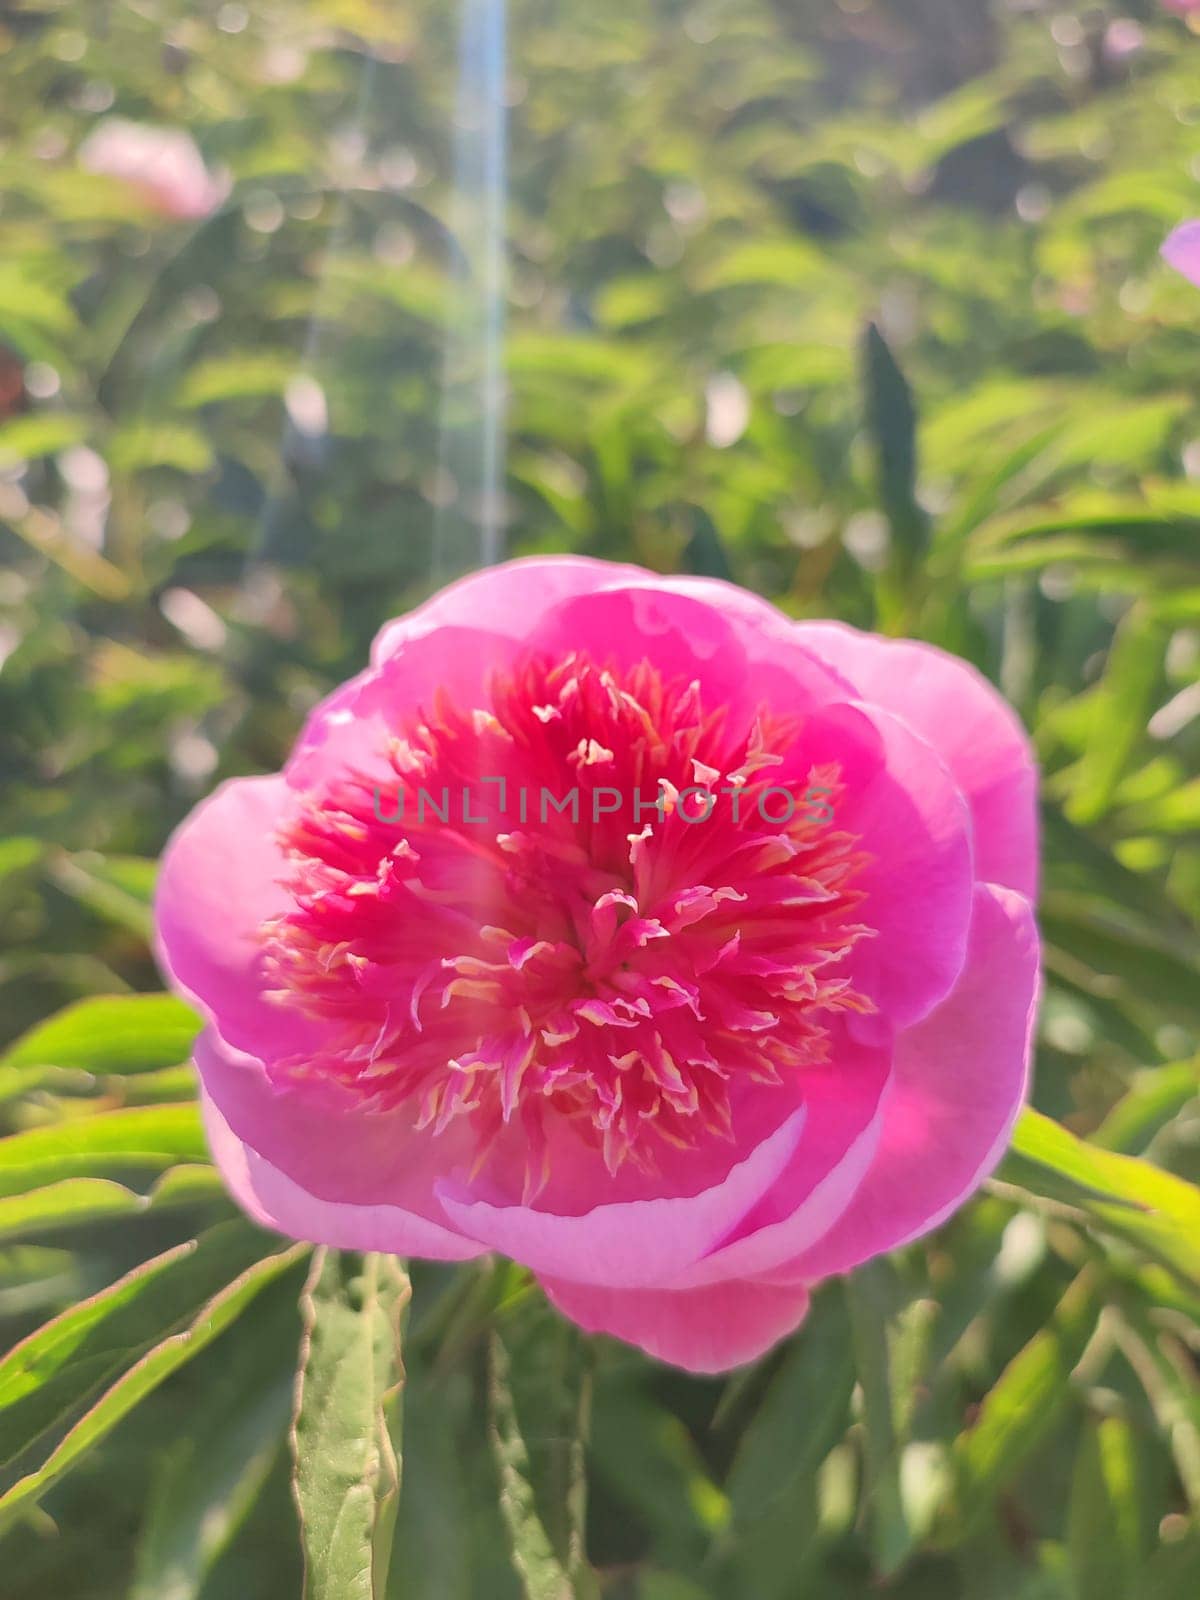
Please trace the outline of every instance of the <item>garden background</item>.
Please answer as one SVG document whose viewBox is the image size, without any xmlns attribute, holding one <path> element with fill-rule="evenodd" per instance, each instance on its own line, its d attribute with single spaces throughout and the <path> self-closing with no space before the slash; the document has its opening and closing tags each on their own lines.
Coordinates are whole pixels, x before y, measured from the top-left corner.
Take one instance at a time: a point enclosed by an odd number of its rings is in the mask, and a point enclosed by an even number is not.
<svg viewBox="0 0 1200 1600">
<path fill-rule="evenodd" d="M 1200 294 L 1157 258 L 1165 234 L 1200 210 L 1200 31 L 1151 0 L 1079 6 L 1024 0 L 512 0 L 507 549 L 565 550 L 735 578 L 793 612 L 922 637 L 971 659 L 1001 686 L 1032 729 L 1044 774 L 1046 966 L 1034 1104 L 997 1179 L 933 1237 L 820 1291 L 800 1333 L 761 1363 L 724 1381 L 691 1378 L 559 1323 L 511 1266 L 413 1267 L 402 1402 L 384 1398 L 403 1286 L 386 1261 L 330 1258 L 313 1285 L 332 1395 L 324 1482 L 300 1484 L 312 1529 L 361 1478 L 378 1539 L 397 1515 L 384 1600 L 502 1600 L 602 1593 L 615 1599 L 1180 1600 L 1200 1592 L 1200 1112 L 1200 419 Z M 4 0 L 0 5 L 0 1142 L 0 1351 L 46 1327 L 0 1366 L 0 1587 L 7 1600 L 289 1600 L 303 1583 L 287 1436 L 308 1260 L 239 1218 L 208 1164 L 186 1061 L 195 1023 L 161 988 L 147 944 L 154 861 L 172 826 L 222 777 L 276 767 L 307 708 L 361 664 L 374 629 L 472 560 L 472 528 L 446 468 L 471 428 L 469 342 L 445 332 L 474 326 L 450 223 L 457 11 L 443 0 Z M 80 161 L 83 141 L 109 116 L 189 131 L 226 194 L 210 215 L 183 221 Z M 312 1599 L 371 1596 L 366 1544 L 309 1574 Z M 404 1460 L 397 1513 L 385 1433 Z"/>
</svg>

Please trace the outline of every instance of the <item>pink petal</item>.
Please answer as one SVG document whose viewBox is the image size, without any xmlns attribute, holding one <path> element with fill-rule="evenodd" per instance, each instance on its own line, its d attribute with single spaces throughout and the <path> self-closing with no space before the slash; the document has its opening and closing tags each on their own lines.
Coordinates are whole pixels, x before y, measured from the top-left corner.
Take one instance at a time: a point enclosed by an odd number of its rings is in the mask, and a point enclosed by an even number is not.
<svg viewBox="0 0 1200 1600">
<path fill-rule="evenodd" d="M 515 642 L 501 632 L 473 627 L 447 626 L 439 630 L 422 632 L 411 638 L 396 638 L 391 652 L 331 693 L 310 715 L 284 767 L 289 784 L 301 789 L 323 778 L 352 770 L 369 775 L 379 774 L 382 783 L 394 783 L 394 774 L 387 761 L 389 740 L 396 727 L 418 710 L 432 711 L 438 694 L 445 694 L 462 705 L 483 704 L 485 683 L 490 673 L 512 659 Z"/>
<path fill-rule="evenodd" d="M 1037 776 L 1029 742 L 1017 716 L 994 688 L 974 667 L 932 646 L 914 641 L 885 639 L 833 622 L 810 622 L 796 625 L 801 642 L 852 683 L 862 699 L 893 712 L 934 748 L 950 770 L 970 805 L 974 830 L 976 876 L 982 881 L 999 883 L 1034 899 L 1038 880 Z"/>
<path fill-rule="evenodd" d="M 239 1046 L 288 1054 L 311 1037 L 311 1027 L 299 1012 L 270 1007 L 262 1000 L 262 949 L 259 931 L 262 921 L 289 908 L 291 902 L 277 881 L 284 865 L 276 842 L 276 829 L 289 810 L 292 797 L 281 775 L 227 781 L 196 809 L 173 834 L 163 856 L 154 899 L 158 961 L 174 987 L 221 1027 L 225 1037 Z"/>
<path fill-rule="evenodd" d="M 603 1289 L 543 1278 L 542 1285 L 549 1298 L 562 1313 L 590 1333 L 603 1332 L 639 1347 L 655 1358 L 696 1373 L 720 1373 L 758 1358 L 798 1326 L 808 1310 L 809 1296 L 803 1285 L 776 1286 L 740 1280 L 688 1291 Z"/>
<path fill-rule="evenodd" d="M 204 1091 L 205 1117 L 215 1158 L 237 1200 L 277 1229 L 300 1238 L 345 1247 L 463 1259 L 483 1252 L 450 1226 L 434 1197 L 434 1185 L 445 1171 L 467 1171 L 473 1154 L 467 1130 L 453 1127 L 436 1138 L 412 1128 L 412 1116 L 402 1107 L 387 1113 L 367 1113 L 338 1084 L 308 1084 L 294 1090 L 272 1086 L 260 1061 L 224 1043 L 211 1029 L 197 1041 L 195 1058 Z"/>
<path fill-rule="evenodd" d="M 815 1281 L 902 1245 L 938 1226 L 968 1198 L 1001 1158 L 1026 1095 L 1039 976 L 1038 939 L 1031 907 L 1020 895 L 987 884 L 978 889 L 967 967 L 952 996 L 926 1020 L 901 1035 L 897 1043 L 894 1084 L 885 1108 L 882 1134 L 875 1159 L 849 1207 L 826 1236 L 778 1272 L 777 1281 Z"/>
<path fill-rule="evenodd" d="M 578 649 L 618 667 L 630 667 L 647 658 L 665 677 L 699 682 L 706 705 L 727 707 L 731 726 L 746 725 L 764 702 L 781 711 L 802 711 L 846 698 L 846 683 L 801 643 L 790 625 L 775 631 L 748 625 L 740 608 L 716 606 L 652 575 L 625 569 L 635 574 L 598 591 L 578 595 L 548 609 L 527 641 L 530 647 L 553 654 Z"/>
<path fill-rule="evenodd" d="M 1200 218 L 1183 224 L 1173 231 L 1161 248 L 1161 254 L 1166 262 L 1195 285 L 1200 288 Z"/>
<path fill-rule="evenodd" d="M 583 1215 L 558 1215 L 522 1205 L 500 1205 L 476 1198 L 463 1185 L 446 1182 L 437 1186 L 438 1197 L 450 1221 L 465 1235 L 541 1273 L 581 1283 L 619 1287 L 648 1287 L 678 1275 L 728 1235 L 779 1177 L 793 1157 L 804 1122 L 804 1110 L 792 1114 L 719 1183 L 694 1195 L 617 1202 L 598 1206 Z"/>
<path fill-rule="evenodd" d="M 759 1276 L 774 1270 L 827 1233 L 850 1204 L 875 1154 L 883 1128 L 890 1085 L 892 1050 L 890 1037 L 871 1046 L 846 1034 L 835 1047 L 833 1059 L 827 1067 L 805 1069 L 801 1076 L 806 1119 L 794 1157 L 783 1174 L 726 1240 L 685 1272 L 669 1278 L 672 1288 L 688 1289 Z"/>
<path fill-rule="evenodd" d="M 291 1237 L 334 1247 L 447 1260 L 470 1259 L 484 1253 L 481 1248 L 439 1224 L 394 1205 L 382 1203 L 355 1204 L 318 1199 L 235 1136 L 210 1096 L 201 1094 L 206 1131 L 215 1162 L 235 1200 L 257 1223 Z"/>
<path fill-rule="evenodd" d="M 951 989 L 965 961 L 974 879 L 970 814 L 962 794 L 937 752 L 898 718 L 875 705 L 831 706 L 811 716 L 793 758 L 802 763 L 794 788 L 812 765 L 838 762 L 846 791 L 835 807 L 834 825 L 857 836 L 868 859 L 854 884 L 868 895 L 857 916 L 877 933 L 854 946 L 847 968 L 856 988 L 871 998 L 893 1026 L 902 1027 L 927 1014 Z"/>
<path fill-rule="evenodd" d="M 577 595 L 618 587 L 627 582 L 645 583 L 651 576 L 639 568 L 580 557 L 560 556 L 519 559 L 470 574 L 439 592 L 417 609 L 386 624 L 372 645 L 371 662 L 377 666 L 400 647 L 441 628 L 477 628 L 522 642 L 541 615 L 552 607 Z"/>
</svg>

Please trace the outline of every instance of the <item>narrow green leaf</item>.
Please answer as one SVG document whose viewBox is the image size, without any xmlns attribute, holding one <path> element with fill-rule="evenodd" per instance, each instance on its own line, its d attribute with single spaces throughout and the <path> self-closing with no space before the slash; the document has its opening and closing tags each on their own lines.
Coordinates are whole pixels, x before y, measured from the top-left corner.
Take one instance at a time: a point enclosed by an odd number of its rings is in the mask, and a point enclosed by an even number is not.
<svg viewBox="0 0 1200 1600">
<path fill-rule="evenodd" d="M 1195 1361 L 1193 1353 L 1157 1326 L 1142 1304 L 1125 1296 L 1117 1324 L 1119 1346 L 1140 1383 L 1154 1413 L 1161 1434 L 1172 1455 L 1183 1491 L 1194 1518 L 1200 1515 L 1200 1393 L 1195 1380 Z"/>
<path fill-rule="evenodd" d="M 749 1527 L 786 1488 L 790 1477 L 813 1474 L 849 1425 L 849 1404 L 856 1375 L 846 1297 L 835 1293 L 823 1293 L 815 1297 L 813 1307 L 741 1439 L 729 1475 L 727 1489 L 735 1524 Z"/>
<path fill-rule="evenodd" d="M 24 1034 L 0 1058 L 0 1067 L 49 1066 L 80 1069 L 97 1075 L 141 1073 L 175 1066 L 187 1060 L 201 1024 L 192 1009 L 169 994 L 140 994 L 89 998 L 72 1004 Z"/>
<path fill-rule="evenodd" d="M 1108 1229 L 1158 1257 L 1192 1282 L 1200 1283 L 1200 1189 L 1142 1159 L 1113 1152 L 1079 1140 L 1066 1129 L 1032 1109 L 1026 1109 L 1016 1127 L 1011 1151 L 1000 1172 L 1003 1178 L 1042 1196 L 1077 1206 Z"/>
<path fill-rule="evenodd" d="M 686 1571 L 698 1567 L 729 1520 L 730 1505 L 690 1432 L 661 1396 L 647 1386 L 639 1369 L 601 1365 L 596 1372 L 590 1462 L 606 1497 L 616 1501 L 629 1521 L 652 1530 L 658 1560 L 671 1567 Z"/>
<path fill-rule="evenodd" d="M 46 848 L 42 840 L 29 836 L 13 835 L 0 841 L 0 879 L 26 872 L 40 862 Z"/>
<path fill-rule="evenodd" d="M 720 1592 L 753 1595 L 759 1600 L 782 1600 L 799 1593 L 817 1552 L 818 1507 L 817 1478 L 823 1462 L 848 1429 L 855 1371 L 846 1298 L 834 1287 L 819 1294 L 740 1438 L 726 1485 L 731 1511 L 730 1525 L 715 1539 L 708 1564 L 720 1577 Z"/>
<path fill-rule="evenodd" d="M 125 1216 L 138 1215 L 152 1207 L 159 1210 L 169 1206 L 200 1204 L 218 1199 L 226 1193 L 219 1175 L 212 1167 L 184 1166 L 170 1168 L 146 1195 L 109 1180 L 98 1178 L 72 1178 L 21 1194 L 0 1198 L 0 1242 L 4 1243 L 42 1233 Z"/>
<path fill-rule="evenodd" d="M 1200 1062 L 1192 1061 L 1150 1069 L 1139 1075 L 1130 1089 L 1090 1137 L 1090 1143 L 1121 1154 L 1139 1155 L 1160 1131 L 1200 1094 Z"/>
<path fill-rule="evenodd" d="M 69 1120 L 0 1139 L 0 1196 L 20 1194 L 76 1176 L 99 1176 L 109 1172 L 155 1174 L 180 1162 L 207 1163 L 208 1153 L 198 1106 L 194 1102 L 118 1110 Z"/>
<path fill-rule="evenodd" d="M 52 1228 L 68 1227 L 137 1212 L 142 1206 L 141 1197 L 109 1179 L 74 1178 L 14 1196 L 0 1198 L 0 1239 L 9 1241 Z"/>
<path fill-rule="evenodd" d="M 33 1503 L 88 1452 L 105 1438 L 115 1426 L 164 1380 L 202 1350 L 239 1317 L 263 1288 L 303 1258 L 309 1247 L 296 1245 L 255 1261 L 199 1308 L 184 1328 L 157 1343 L 135 1361 L 66 1434 L 40 1467 L 18 1481 L 0 1500 L 0 1521 L 7 1521 Z"/>
<path fill-rule="evenodd" d="M 220 1374 L 206 1385 L 201 1402 L 183 1435 L 170 1447 L 162 1472 L 156 1477 L 138 1541 L 134 1580 L 128 1600 L 196 1600 L 211 1569 L 252 1508 L 283 1445 L 291 1409 L 294 1384 L 294 1362 L 289 1358 L 298 1322 L 294 1298 L 268 1294 L 256 1312 L 253 1332 L 230 1342 L 228 1359 Z"/>
<path fill-rule="evenodd" d="M 49 873 L 58 888 L 104 919 L 149 941 L 152 933 L 152 917 L 150 907 L 153 863 L 136 858 L 110 858 L 90 852 L 82 852 L 75 855 L 62 854 L 50 864 Z"/>
<path fill-rule="evenodd" d="M 538 1509 L 529 1452 L 522 1434 L 512 1389 L 509 1354 L 498 1334 L 494 1334 L 489 1345 L 489 1402 L 493 1446 L 500 1475 L 501 1511 L 510 1537 L 513 1562 L 526 1600 L 574 1600 L 569 1572 L 556 1552 Z"/>
<path fill-rule="evenodd" d="M 1197 1576 L 1200 1571 L 1200 1532 L 1194 1526 L 1172 1543 L 1162 1545 L 1146 1563 L 1141 1574 L 1138 1600 L 1195 1600 Z"/>
<path fill-rule="evenodd" d="M 1067 1536 L 1074 1600 L 1138 1600 L 1137 1577 L 1143 1561 L 1144 1549 L 1136 1440 L 1132 1427 L 1123 1417 L 1108 1417 L 1084 1426 L 1073 1473 Z"/>
<path fill-rule="evenodd" d="M 501 1315 L 493 1333 L 491 1359 L 492 1439 L 501 1473 L 502 1508 L 512 1541 L 514 1562 L 520 1574 L 521 1555 L 513 1531 L 504 1462 L 515 1469 L 516 1455 L 524 1449 L 524 1475 L 533 1496 L 532 1513 L 547 1539 L 555 1561 L 565 1574 L 571 1594 L 578 1597 L 593 1593 L 595 1582 L 587 1563 L 585 1533 L 586 1507 L 585 1443 L 589 1432 L 592 1391 L 590 1346 L 577 1329 L 552 1310 L 540 1294 L 524 1294 Z"/>
<path fill-rule="evenodd" d="M 1141 608 L 1136 607 L 1125 617 L 1115 636 L 1101 683 L 1092 691 L 1090 728 L 1085 749 L 1075 773 L 1070 795 L 1065 808 L 1068 818 L 1080 826 L 1092 825 L 1107 812 L 1131 756 L 1146 736 L 1145 731 L 1162 677 L 1168 631 Z"/>
<path fill-rule="evenodd" d="M 891 527 L 895 553 L 902 572 L 911 572 L 927 548 L 929 534 L 928 519 L 916 499 L 917 457 L 916 432 L 916 411 L 910 387 L 880 329 L 873 323 L 868 323 L 863 342 L 863 373 L 867 426 L 875 453 L 879 499 Z"/>
<path fill-rule="evenodd" d="M 1088 970 L 1090 987 L 1097 996 L 1108 995 L 1120 1001 L 1130 1015 L 1146 1014 L 1157 1024 L 1171 1019 L 1190 1029 L 1200 1029 L 1200 988 L 1195 981 L 1200 948 L 1194 929 L 1178 930 L 1148 925 L 1093 895 L 1048 890 L 1043 897 L 1040 920 L 1046 944 L 1066 953 L 1073 963 Z"/>
<path fill-rule="evenodd" d="M 28 1336 L 0 1362 L 0 1462 L 11 1461 L 121 1370 L 127 1368 L 263 1254 L 265 1235 L 239 1218 L 214 1228 L 146 1262 L 104 1290 L 68 1310 Z"/>
<path fill-rule="evenodd" d="M 399 1480 L 398 1440 L 400 1393 L 404 1375 L 400 1352 L 401 1324 L 411 1291 L 403 1265 L 392 1257 L 317 1250 L 300 1304 L 303 1328 L 292 1431 L 294 1493 L 300 1519 L 305 1562 L 305 1600 L 383 1600 Z"/>
<path fill-rule="evenodd" d="M 702 507 L 689 507 L 692 531 L 683 552 L 682 567 L 687 573 L 732 581 L 734 576 L 726 549 L 716 524 Z"/>
<path fill-rule="evenodd" d="M 955 1506 L 946 1542 L 955 1543 L 970 1534 L 993 1512 L 998 1498 L 1032 1453 L 1054 1428 L 1071 1394 L 1068 1380 L 1095 1328 L 1098 1310 L 1089 1273 L 1079 1275 L 1059 1304 L 1050 1322 L 1012 1359 L 986 1397 L 974 1426 L 956 1440 L 954 1450 Z"/>
<path fill-rule="evenodd" d="M 910 1554 L 913 1542 L 901 1491 L 899 1442 L 897 1438 L 888 1345 L 888 1322 L 893 1307 L 884 1265 L 875 1262 L 858 1268 L 846 1281 L 845 1288 L 849 1311 L 855 1364 L 862 1393 L 866 1467 L 871 1521 L 870 1526 L 871 1544 L 876 1565 L 883 1576 L 891 1576 Z"/>
</svg>

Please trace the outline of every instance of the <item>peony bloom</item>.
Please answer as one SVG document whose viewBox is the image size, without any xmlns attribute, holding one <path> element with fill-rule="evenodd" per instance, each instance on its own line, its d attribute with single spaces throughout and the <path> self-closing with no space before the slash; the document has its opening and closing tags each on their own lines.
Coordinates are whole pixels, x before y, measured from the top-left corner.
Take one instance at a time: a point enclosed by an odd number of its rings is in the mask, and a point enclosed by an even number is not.
<svg viewBox="0 0 1200 1600">
<path fill-rule="evenodd" d="M 194 142 L 185 131 L 147 126 L 118 118 L 109 118 L 99 124 L 80 147 L 79 162 L 90 172 L 124 181 L 139 193 L 148 206 L 160 214 L 177 219 L 201 219 L 211 214 L 224 200 L 229 186 L 211 174 Z"/>
<path fill-rule="evenodd" d="M 761 599 L 714 580 L 659 578 L 635 568 L 562 557 L 515 562 L 471 576 L 381 631 L 370 667 L 316 708 L 281 774 L 229 781 L 180 827 L 165 854 L 155 912 L 163 970 L 208 1020 L 196 1054 L 212 1151 L 234 1195 L 253 1217 L 287 1234 L 340 1246 L 454 1260 L 496 1250 L 528 1266 L 566 1316 L 694 1371 L 722 1370 L 754 1358 L 801 1322 L 813 1283 L 923 1234 L 959 1207 L 1000 1157 L 1025 1093 L 1037 983 L 1035 771 L 1016 717 L 975 670 L 927 645 L 880 639 L 834 623 L 795 624 Z"/>
<path fill-rule="evenodd" d="M 1192 220 L 1181 225 L 1175 229 L 1162 246 L 1161 254 L 1170 266 L 1200 288 L 1200 220 Z"/>
</svg>

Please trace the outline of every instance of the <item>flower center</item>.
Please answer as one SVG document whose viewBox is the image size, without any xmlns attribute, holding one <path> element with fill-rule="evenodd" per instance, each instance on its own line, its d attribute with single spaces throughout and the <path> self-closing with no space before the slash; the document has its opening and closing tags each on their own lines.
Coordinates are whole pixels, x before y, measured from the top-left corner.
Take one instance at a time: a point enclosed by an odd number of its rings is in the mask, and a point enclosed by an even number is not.
<svg viewBox="0 0 1200 1600">
<path fill-rule="evenodd" d="M 839 1011 L 872 1009 L 846 976 L 847 953 L 868 931 L 853 915 L 863 896 L 852 883 L 865 858 L 835 820 L 842 790 L 837 767 L 804 767 L 802 721 L 761 708 L 748 727 L 731 728 L 725 711 L 706 712 L 697 682 L 668 681 L 646 661 L 621 672 L 577 654 L 555 661 L 533 656 L 488 680 L 482 706 L 461 709 L 444 699 L 394 729 L 384 780 L 353 772 L 309 796 L 282 836 L 292 907 L 261 929 L 272 997 L 322 1021 L 322 1051 L 275 1069 L 289 1079 L 333 1076 L 378 1110 L 413 1101 L 419 1123 L 441 1131 L 455 1118 L 470 1117 L 485 1152 L 507 1123 L 520 1123 L 530 1160 L 527 1184 L 537 1188 L 550 1124 L 563 1121 L 600 1149 L 611 1172 L 629 1158 L 652 1171 L 664 1145 L 687 1148 L 712 1135 L 731 1136 L 738 1097 L 749 1084 L 771 1084 L 828 1057 L 830 1022 Z"/>
</svg>

